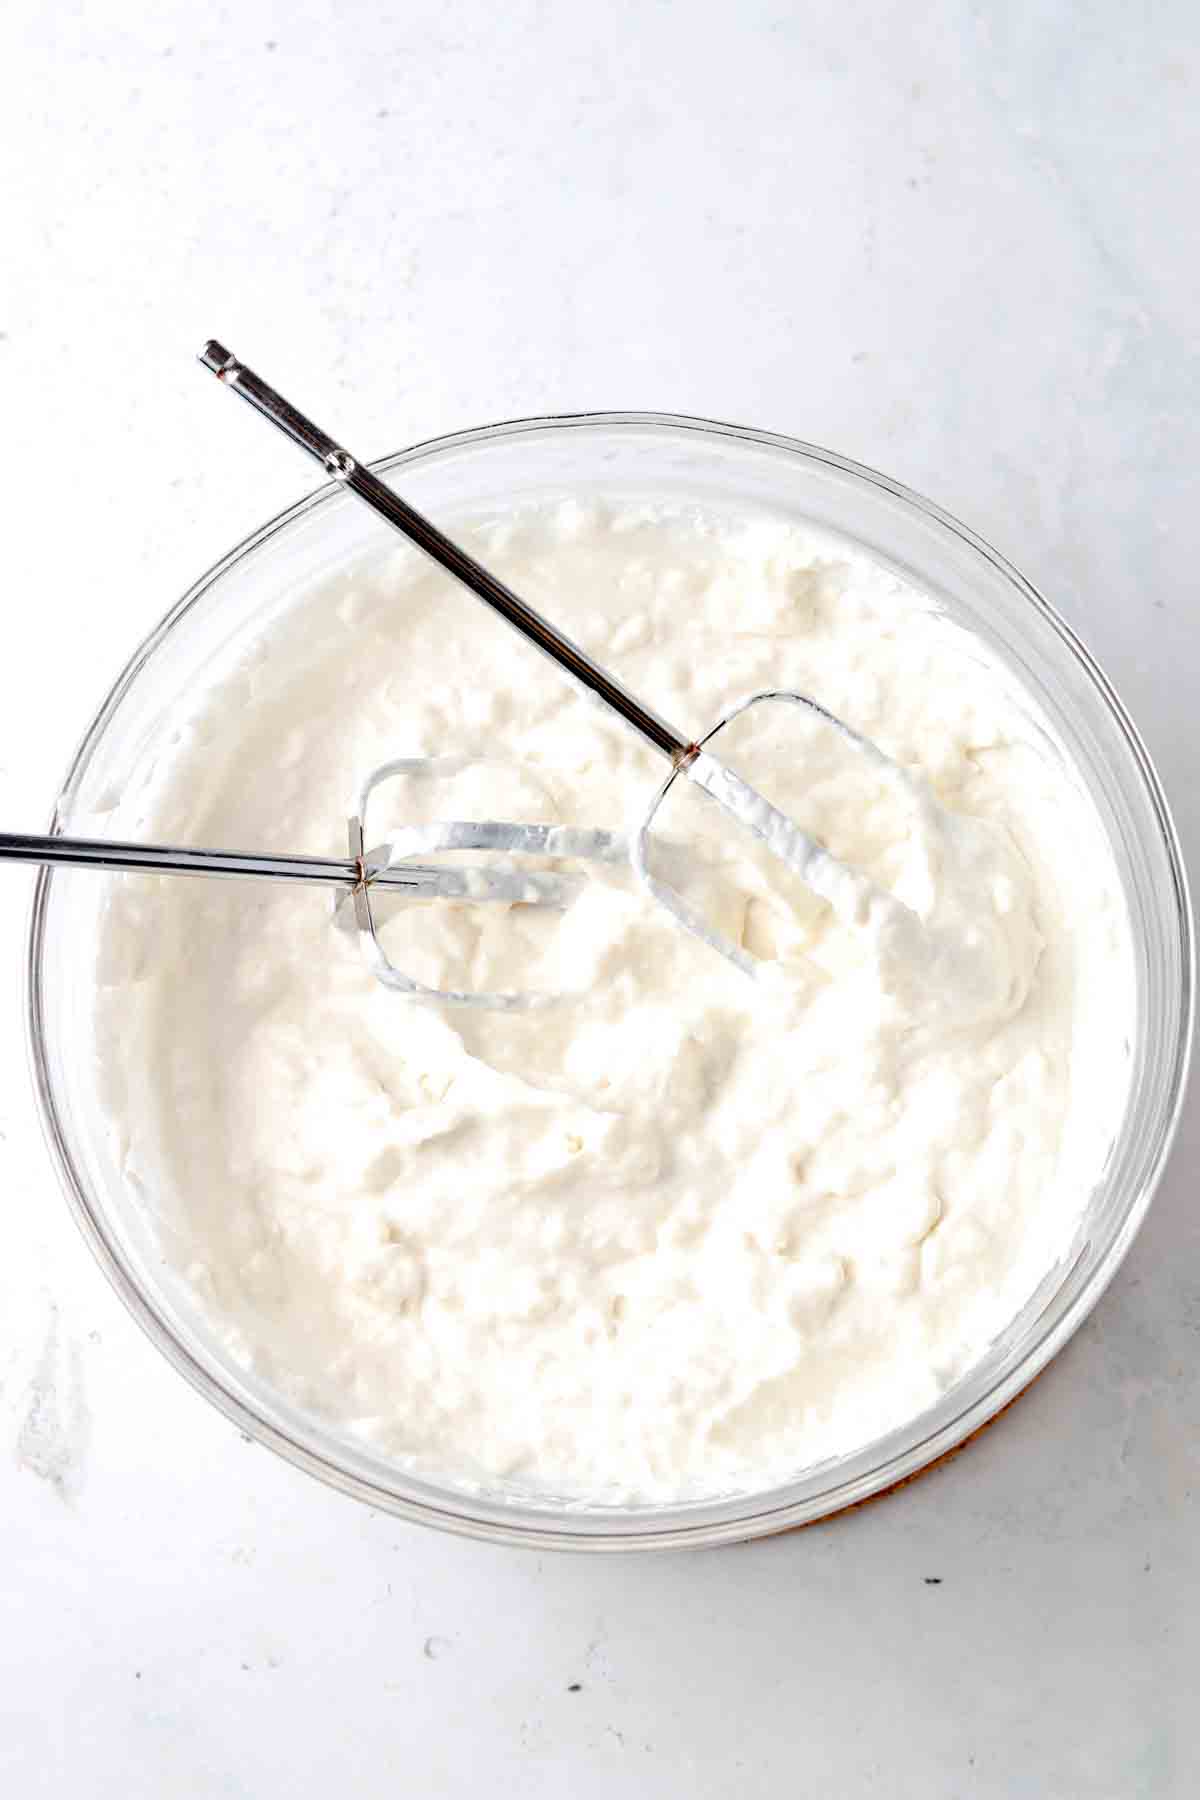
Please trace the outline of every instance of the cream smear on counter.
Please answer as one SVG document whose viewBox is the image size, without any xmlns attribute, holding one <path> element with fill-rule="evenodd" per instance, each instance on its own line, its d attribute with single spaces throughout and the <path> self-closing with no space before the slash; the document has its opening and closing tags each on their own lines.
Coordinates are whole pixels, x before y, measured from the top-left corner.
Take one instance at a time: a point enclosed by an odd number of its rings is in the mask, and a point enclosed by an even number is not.
<svg viewBox="0 0 1200 1800">
<path fill-rule="evenodd" d="M 1093 806 L 1022 693 L 976 641 L 896 576 L 848 546 L 786 521 L 633 503 L 532 505 L 462 531 L 480 554 L 668 717 L 699 732 L 744 693 L 782 685 L 810 693 L 901 765 L 899 780 L 811 721 L 748 741 L 746 776 L 779 780 L 794 821 L 918 918 L 990 946 L 981 983 L 931 982 L 876 932 L 799 887 L 784 907 L 764 891 L 721 922 L 767 962 L 757 984 L 679 930 L 620 867 L 598 868 L 569 912 L 447 903 L 396 916 L 390 948 L 423 980 L 454 986 L 569 988 L 571 1000 L 530 1014 L 475 1011 L 408 1002 L 375 983 L 318 892 L 135 878 L 114 883 L 100 941 L 97 1048 L 118 1156 L 154 1202 L 163 1247 L 232 1354 L 292 1401 L 417 1472 L 603 1500 L 659 1500 L 756 1487 L 862 1445 L 928 1407 L 994 1341 L 1069 1246 L 1125 1105 L 1133 962 L 1118 875 Z M 389 757 L 455 753 L 493 758 L 438 783 L 400 784 L 392 823 L 450 813 L 623 827 L 662 777 L 657 759 L 413 551 L 401 550 L 312 585 L 198 701 L 138 818 L 142 835 L 168 841 L 343 854 L 347 805 L 364 773 Z"/>
</svg>

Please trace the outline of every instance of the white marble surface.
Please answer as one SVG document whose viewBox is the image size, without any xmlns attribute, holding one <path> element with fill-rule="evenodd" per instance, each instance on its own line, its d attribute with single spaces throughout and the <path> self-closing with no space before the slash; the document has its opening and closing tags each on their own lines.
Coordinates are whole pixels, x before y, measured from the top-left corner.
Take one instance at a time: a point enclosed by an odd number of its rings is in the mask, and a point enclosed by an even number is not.
<svg viewBox="0 0 1200 1800">
<path fill-rule="evenodd" d="M 304 486 L 305 470 L 206 384 L 190 359 L 203 336 L 218 333 L 374 454 L 435 431 L 516 413 L 627 405 L 710 413 L 795 432 L 883 467 L 950 505 L 1011 554 L 1079 626 L 1118 682 L 1160 761 L 1192 859 L 1200 846 L 1195 575 L 1200 399 L 1195 340 L 1198 15 L 1191 0 L 945 0 L 900 7 L 859 0 L 611 0 L 604 6 L 473 0 L 292 0 L 292 4 L 9 0 L 0 13 L 0 460 L 5 508 L 0 818 L 38 828 L 81 726 L 133 643 L 207 562 Z M 1200 1111 L 1194 1100 L 1158 1203 L 1124 1270 L 1084 1331 L 1016 1409 L 952 1464 L 872 1508 L 784 1541 L 656 1561 L 537 1557 L 445 1539 L 369 1514 L 252 1447 L 177 1379 L 135 1330 L 78 1241 L 42 1149 L 27 1085 L 18 1017 L 27 877 L 0 882 L 0 1793 L 122 1800 L 411 1795 L 778 1796 L 1185 1797 L 1200 1791 L 1197 1582 L 1200 1578 Z"/>
</svg>

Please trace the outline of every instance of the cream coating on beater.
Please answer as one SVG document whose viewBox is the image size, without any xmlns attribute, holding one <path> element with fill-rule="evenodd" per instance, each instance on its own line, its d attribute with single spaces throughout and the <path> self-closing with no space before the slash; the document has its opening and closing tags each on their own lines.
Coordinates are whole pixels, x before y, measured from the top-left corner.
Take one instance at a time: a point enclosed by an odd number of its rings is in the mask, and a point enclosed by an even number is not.
<svg viewBox="0 0 1200 1800">
<path fill-rule="evenodd" d="M 791 523 L 647 503 L 530 506 L 462 532 L 486 561 L 671 717 L 701 730 L 742 693 L 780 685 L 805 690 L 897 761 L 889 772 L 813 721 L 750 721 L 733 763 L 843 862 L 904 904 L 846 916 L 806 890 L 706 893 L 725 929 L 766 962 L 755 984 L 686 935 L 618 869 L 588 865 L 585 893 L 566 913 L 450 902 L 397 911 L 386 928 L 392 956 L 439 986 L 569 988 L 572 999 L 530 1014 L 414 1005 L 374 983 L 319 894 L 137 877 L 114 884 L 99 951 L 96 1035 L 117 1155 L 154 1200 L 163 1247 L 232 1354 L 299 1404 L 410 1467 L 442 1478 L 601 1500 L 661 1500 L 757 1487 L 865 1443 L 923 1410 L 982 1354 L 1067 1249 L 1125 1104 L 1132 959 L 1118 877 L 1093 807 L 1026 699 L 972 637 L 864 554 Z M 346 804 L 367 769 L 391 757 L 455 752 L 496 759 L 461 771 L 451 795 L 403 786 L 391 824 L 447 814 L 625 827 L 662 777 L 657 759 L 414 552 L 401 549 L 302 592 L 197 702 L 170 760 L 110 824 L 163 840 L 343 854 Z M 700 800 L 694 820 L 703 885 L 722 858 Z M 933 968 L 924 938 L 935 928 L 950 960 Z M 920 946 L 896 921 L 921 921 Z"/>
</svg>

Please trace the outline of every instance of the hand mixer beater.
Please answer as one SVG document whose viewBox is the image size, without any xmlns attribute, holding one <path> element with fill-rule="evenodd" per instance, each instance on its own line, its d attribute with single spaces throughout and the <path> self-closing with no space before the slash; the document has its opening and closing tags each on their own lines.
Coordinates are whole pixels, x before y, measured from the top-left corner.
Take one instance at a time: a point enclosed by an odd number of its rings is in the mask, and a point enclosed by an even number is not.
<svg viewBox="0 0 1200 1800">
<path fill-rule="evenodd" d="M 711 751 L 710 746 L 732 722 L 752 708 L 773 704 L 802 708 L 835 728 L 854 749 L 907 780 L 876 747 L 803 693 L 780 689 L 751 694 L 732 707 L 696 739 L 667 722 L 504 583 L 218 343 L 210 340 L 199 358 L 220 380 L 312 457 L 328 474 L 471 591 L 509 625 L 669 762 L 671 767 L 627 846 L 613 834 L 590 834 L 559 827 L 527 827 L 519 845 L 506 835 L 509 846 L 558 856 L 584 855 L 613 861 L 627 854 L 642 885 L 684 927 L 748 974 L 757 972 L 757 960 L 710 924 L 678 890 L 651 869 L 651 828 L 672 785 L 682 776 L 755 839 L 849 923 L 890 920 L 898 926 L 918 924 L 908 908 L 860 872 L 843 864 Z M 372 924 L 369 880 L 359 889 L 359 914 L 364 932 L 386 980 L 386 965 Z"/>
</svg>

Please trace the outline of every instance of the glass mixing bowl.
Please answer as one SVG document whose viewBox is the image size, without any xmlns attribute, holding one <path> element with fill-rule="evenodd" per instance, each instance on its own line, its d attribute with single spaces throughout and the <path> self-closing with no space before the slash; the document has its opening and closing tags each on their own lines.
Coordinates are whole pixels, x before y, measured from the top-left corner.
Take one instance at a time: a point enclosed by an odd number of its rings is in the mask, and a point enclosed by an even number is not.
<svg viewBox="0 0 1200 1800">
<path fill-rule="evenodd" d="M 608 1550 L 708 1545 L 780 1531 L 833 1512 L 905 1479 L 961 1442 L 1021 1391 L 1079 1326 L 1128 1250 L 1163 1168 L 1184 1093 L 1193 1007 L 1193 941 L 1181 853 L 1155 769 L 1111 685 L 1066 624 L 1009 564 L 948 514 L 888 479 L 818 448 L 765 433 L 705 421 L 641 413 L 514 421 L 428 442 L 375 464 L 418 507 L 444 522 L 559 493 L 594 497 L 652 493 L 723 509 L 739 506 L 809 521 L 849 538 L 906 577 L 979 635 L 1020 680 L 1052 722 L 1107 828 L 1127 900 L 1135 953 L 1136 1013 L 1128 1103 L 1102 1177 L 1085 1210 L 1072 1249 L 979 1363 L 929 1410 L 881 1439 L 766 1490 L 686 1504 L 595 1507 L 419 1480 L 291 1404 L 229 1357 L 161 1252 L 153 1226 L 154 1198 L 120 1176 L 101 1104 L 91 1033 L 94 955 L 104 882 L 93 873 L 43 872 L 36 886 L 29 957 L 28 1006 L 34 1073 L 49 1140 L 83 1233 L 133 1315 L 180 1372 L 249 1434 L 344 1491 L 407 1518 L 509 1543 Z M 203 577 L 137 650 L 86 734 L 57 805 L 55 828 L 101 834 L 115 796 L 128 797 L 171 747 L 181 708 L 236 646 L 253 638 L 298 589 L 378 547 L 384 527 L 351 497 L 331 485 L 274 519 Z"/>
</svg>

